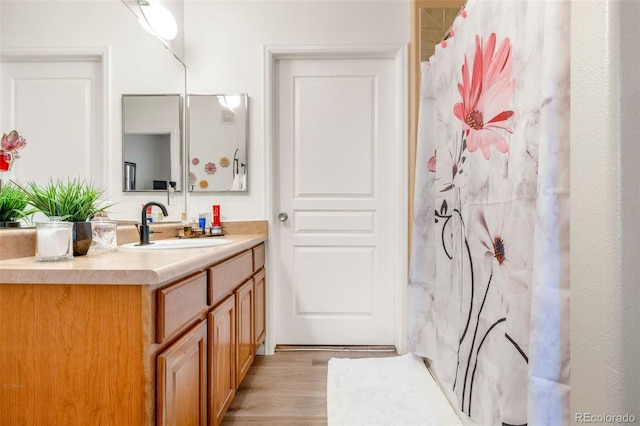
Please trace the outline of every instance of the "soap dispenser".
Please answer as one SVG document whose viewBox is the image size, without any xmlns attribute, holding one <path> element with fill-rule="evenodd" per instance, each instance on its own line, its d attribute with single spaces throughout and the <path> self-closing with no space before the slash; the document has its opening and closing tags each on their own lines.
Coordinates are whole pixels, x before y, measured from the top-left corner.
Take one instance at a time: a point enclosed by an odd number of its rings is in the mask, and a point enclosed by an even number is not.
<svg viewBox="0 0 640 426">
<path fill-rule="evenodd" d="M 182 237 L 190 237 L 191 235 L 191 227 L 187 219 L 187 215 L 186 212 L 182 212 L 181 217 L 181 227 L 179 231 L 179 236 Z"/>
</svg>

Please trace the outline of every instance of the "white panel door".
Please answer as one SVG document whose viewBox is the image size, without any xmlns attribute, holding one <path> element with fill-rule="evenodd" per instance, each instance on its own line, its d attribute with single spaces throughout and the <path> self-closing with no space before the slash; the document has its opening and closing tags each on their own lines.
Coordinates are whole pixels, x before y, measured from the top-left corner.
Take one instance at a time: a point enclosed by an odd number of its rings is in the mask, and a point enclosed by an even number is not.
<svg viewBox="0 0 640 426">
<path fill-rule="evenodd" d="M 102 140 L 102 82 L 101 63 L 80 61 L 60 62 L 29 62 L 2 62 L 0 72 L 1 113 L 0 120 L 2 132 L 16 130 L 27 139 L 27 146 L 20 151 L 21 156 L 6 177 L 22 182 L 33 181 L 44 183 L 50 178 L 86 178 L 101 186 L 106 183 L 104 178 L 105 158 Z"/>
<path fill-rule="evenodd" d="M 275 344 L 366 345 L 394 345 L 394 190 L 395 98 L 394 61 L 390 59 L 296 59 L 276 61 L 276 95 L 279 190 L 279 208 L 289 218 L 279 223 L 280 250 L 275 261 Z"/>
</svg>

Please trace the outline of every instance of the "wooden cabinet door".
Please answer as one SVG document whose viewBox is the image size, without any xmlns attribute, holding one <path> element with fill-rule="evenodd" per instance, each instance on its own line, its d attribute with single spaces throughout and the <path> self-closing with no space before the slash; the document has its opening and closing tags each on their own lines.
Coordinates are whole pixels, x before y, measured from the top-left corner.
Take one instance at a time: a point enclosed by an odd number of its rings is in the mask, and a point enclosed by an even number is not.
<svg viewBox="0 0 640 426">
<path fill-rule="evenodd" d="M 255 351 L 264 342 L 266 334 L 265 309 L 266 287 L 266 274 L 264 269 L 262 269 L 256 273 L 254 277 L 254 325 Z"/>
<path fill-rule="evenodd" d="M 236 355 L 236 309 L 235 294 L 232 294 L 219 304 L 208 314 L 209 356 L 209 425 L 220 425 L 225 413 L 235 394 L 236 384 L 236 371 L 235 367 Z"/>
<path fill-rule="evenodd" d="M 201 321 L 176 342 L 168 348 L 157 357 L 157 425 L 194 426 L 206 426 L 207 422 L 207 373 L 207 326 L 206 321 Z"/>
<path fill-rule="evenodd" d="M 254 344 L 253 305 L 254 301 L 253 282 L 251 278 L 236 290 L 237 340 L 237 357 L 236 361 L 237 375 L 237 384 L 239 385 L 245 376 L 253 361 L 254 353 Z"/>
</svg>

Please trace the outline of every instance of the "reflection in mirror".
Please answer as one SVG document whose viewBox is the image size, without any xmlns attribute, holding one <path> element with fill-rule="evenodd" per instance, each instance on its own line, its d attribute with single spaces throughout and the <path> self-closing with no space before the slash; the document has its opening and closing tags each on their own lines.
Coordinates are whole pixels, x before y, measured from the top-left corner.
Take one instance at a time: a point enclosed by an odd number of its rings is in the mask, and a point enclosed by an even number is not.
<svg viewBox="0 0 640 426">
<path fill-rule="evenodd" d="M 169 185 L 178 191 L 182 189 L 181 120 L 182 97 L 176 93 L 169 95 L 122 95 L 123 127 L 123 192 L 142 191 L 167 190 Z"/>
<path fill-rule="evenodd" d="M 188 189 L 192 192 L 203 192 L 247 191 L 247 146 L 248 124 L 248 94 L 220 94 L 214 95 L 188 94 L 187 101 L 189 177 Z"/>
</svg>

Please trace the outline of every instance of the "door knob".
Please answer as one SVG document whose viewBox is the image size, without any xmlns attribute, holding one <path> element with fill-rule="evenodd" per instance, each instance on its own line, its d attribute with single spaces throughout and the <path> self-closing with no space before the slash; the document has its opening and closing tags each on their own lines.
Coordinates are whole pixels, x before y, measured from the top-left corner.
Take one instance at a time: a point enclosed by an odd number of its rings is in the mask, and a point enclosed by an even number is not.
<svg viewBox="0 0 640 426">
<path fill-rule="evenodd" d="M 278 215 L 278 219 L 282 222 L 286 221 L 288 218 L 288 214 L 285 212 L 280 212 Z"/>
</svg>

